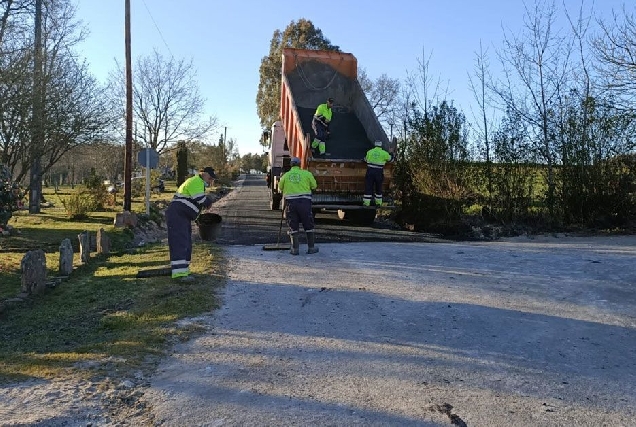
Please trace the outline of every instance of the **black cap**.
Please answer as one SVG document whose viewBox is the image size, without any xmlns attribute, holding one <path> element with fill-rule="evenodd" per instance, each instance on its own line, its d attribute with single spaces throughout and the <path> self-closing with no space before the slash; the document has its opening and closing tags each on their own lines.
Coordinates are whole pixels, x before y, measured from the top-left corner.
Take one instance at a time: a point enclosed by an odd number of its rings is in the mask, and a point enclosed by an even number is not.
<svg viewBox="0 0 636 427">
<path fill-rule="evenodd" d="M 216 178 L 215 172 L 213 168 L 208 166 L 208 167 L 201 168 L 199 172 L 203 173 L 204 172 L 208 174 L 212 178 Z"/>
<path fill-rule="evenodd" d="M 333 98 L 329 97 L 331 98 L 328 98 L 327 102 L 332 103 L 334 102 Z"/>
</svg>

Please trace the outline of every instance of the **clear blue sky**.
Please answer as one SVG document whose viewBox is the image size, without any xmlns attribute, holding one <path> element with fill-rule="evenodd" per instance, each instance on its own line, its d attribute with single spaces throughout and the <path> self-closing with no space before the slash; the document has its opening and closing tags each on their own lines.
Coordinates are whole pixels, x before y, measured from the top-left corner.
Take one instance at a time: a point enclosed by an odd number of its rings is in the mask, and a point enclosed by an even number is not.
<svg viewBox="0 0 636 427">
<path fill-rule="evenodd" d="M 197 73 L 201 94 L 206 100 L 206 114 L 216 116 L 222 125 L 227 127 L 227 136 L 237 141 L 240 154 L 263 152 L 258 143 L 261 131 L 255 101 L 259 79 L 259 68 L 262 57 L 267 55 L 273 32 L 277 29 L 283 30 L 293 20 L 304 18 L 311 20 L 333 44 L 357 57 L 359 66 L 365 68 L 370 78 L 375 79 L 384 73 L 393 78 L 403 79 L 407 72 L 416 71 L 418 58 L 431 54 L 429 73 L 447 82 L 456 106 L 461 107 L 470 120 L 469 104 L 474 99 L 469 87 L 467 74 L 473 70 L 475 57 L 480 42 L 493 53 L 502 47 L 503 29 L 517 32 L 522 28 L 523 0 L 440 1 L 426 0 L 396 0 L 380 2 L 349 0 L 319 2 L 291 0 L 264 1 L 244 0 L 131 0 L 132 58 L 152 52 L 153 47 L 164 54 L 193 60 Z M 115 65 L 115 59 L 124 64 L 124 0 L 77 0 L 78 10 L 77 17 L 88 27 L 89 35 L 79 48 L 98 80 L 104 82 Z M 593 10 L 609 17 L 612 9 L 620 10 L 625 0 L 597 0 Z M 573 11 L 579 7 L 580 0 L 564 0 Z M 633 12 L 636 7 L 630 0 L 628 8 Z M 586 7 L 592 7 L 592 1 L 585 0 Z"/>
</svg>

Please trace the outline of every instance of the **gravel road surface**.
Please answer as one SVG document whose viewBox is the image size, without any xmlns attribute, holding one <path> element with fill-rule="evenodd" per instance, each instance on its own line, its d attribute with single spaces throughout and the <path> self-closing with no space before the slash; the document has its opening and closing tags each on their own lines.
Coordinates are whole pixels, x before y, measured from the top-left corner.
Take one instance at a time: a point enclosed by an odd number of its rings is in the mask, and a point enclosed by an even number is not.
<svg viewBox="0 0 636 427">
<path fill-rule="evenodd" d="M 319 254 L 294 257 L 283 251 L 263 251 L 260 245 L 227 247 L 231 271 L 220 311 L 196 320 L 207 325 L 208 334 L 177 347 L 160 367 L 146 395 L 157 421 L 166 425 L 447 425 L 494 426 L 633 425 L 636 412 L 636 236 L 596 238 L 555 237 L 518 238 L 489 243 L 439 243 L 368 242 L 321 244 Z M 246 186 L 235 195 L 258 197 L 258 186 Z M 233 200 L 229 195 L 218 208 L 231 213 Z M 233 238 L 249 231 L 227 227 Z"/>
</svg>

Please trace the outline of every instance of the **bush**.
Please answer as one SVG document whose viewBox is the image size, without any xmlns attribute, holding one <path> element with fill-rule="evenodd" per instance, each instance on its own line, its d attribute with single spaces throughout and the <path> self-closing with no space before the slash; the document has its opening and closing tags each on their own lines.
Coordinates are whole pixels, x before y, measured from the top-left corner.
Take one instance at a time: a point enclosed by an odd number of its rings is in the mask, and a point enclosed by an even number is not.
<svg viewBox="0 0 636 427">
<path fill-rule="evenodd" d="M 110 195 L 105 184 L 101 178 L 97 176 L 94 168 L 92 168 L 90 176 L 83 181 L 86 187 L 85 191 L 90 199 L 90 206 L 90 211 L 95 211 L 102 210 L 105 205 L 109 203 Z"/>
<path fill-rule="evenodd" d="M 79 188 L 66 198 L 60 198 L 62 204 L 69 219 L 78 220 L 85 219 L 88 213 L 95 210 L 95 201 L 90 191 L 83 188 Z"/>
</svg>

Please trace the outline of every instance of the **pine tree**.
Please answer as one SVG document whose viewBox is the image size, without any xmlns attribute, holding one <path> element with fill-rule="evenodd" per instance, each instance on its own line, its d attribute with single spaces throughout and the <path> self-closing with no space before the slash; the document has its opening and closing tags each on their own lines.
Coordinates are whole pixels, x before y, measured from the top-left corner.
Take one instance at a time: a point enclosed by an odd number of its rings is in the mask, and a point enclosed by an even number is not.
<svg viewBox="0 0 636 427">
<path fill-rule="evenodd" d="M 259 72 L 260 78 L 256 100 L 257 110 L 263 129 L 267 129 L 279 118 L 281 86 L 282 50 L 285 47 L 301 48 L 306 49 L 340 51 L 339 46 L 333 45 L 311 21 L 306 19 L 300 19 L 290 23 L 283 32 L 275 29 L 270 45 L 269 55 L 262 58 Z"/>
</svg>

